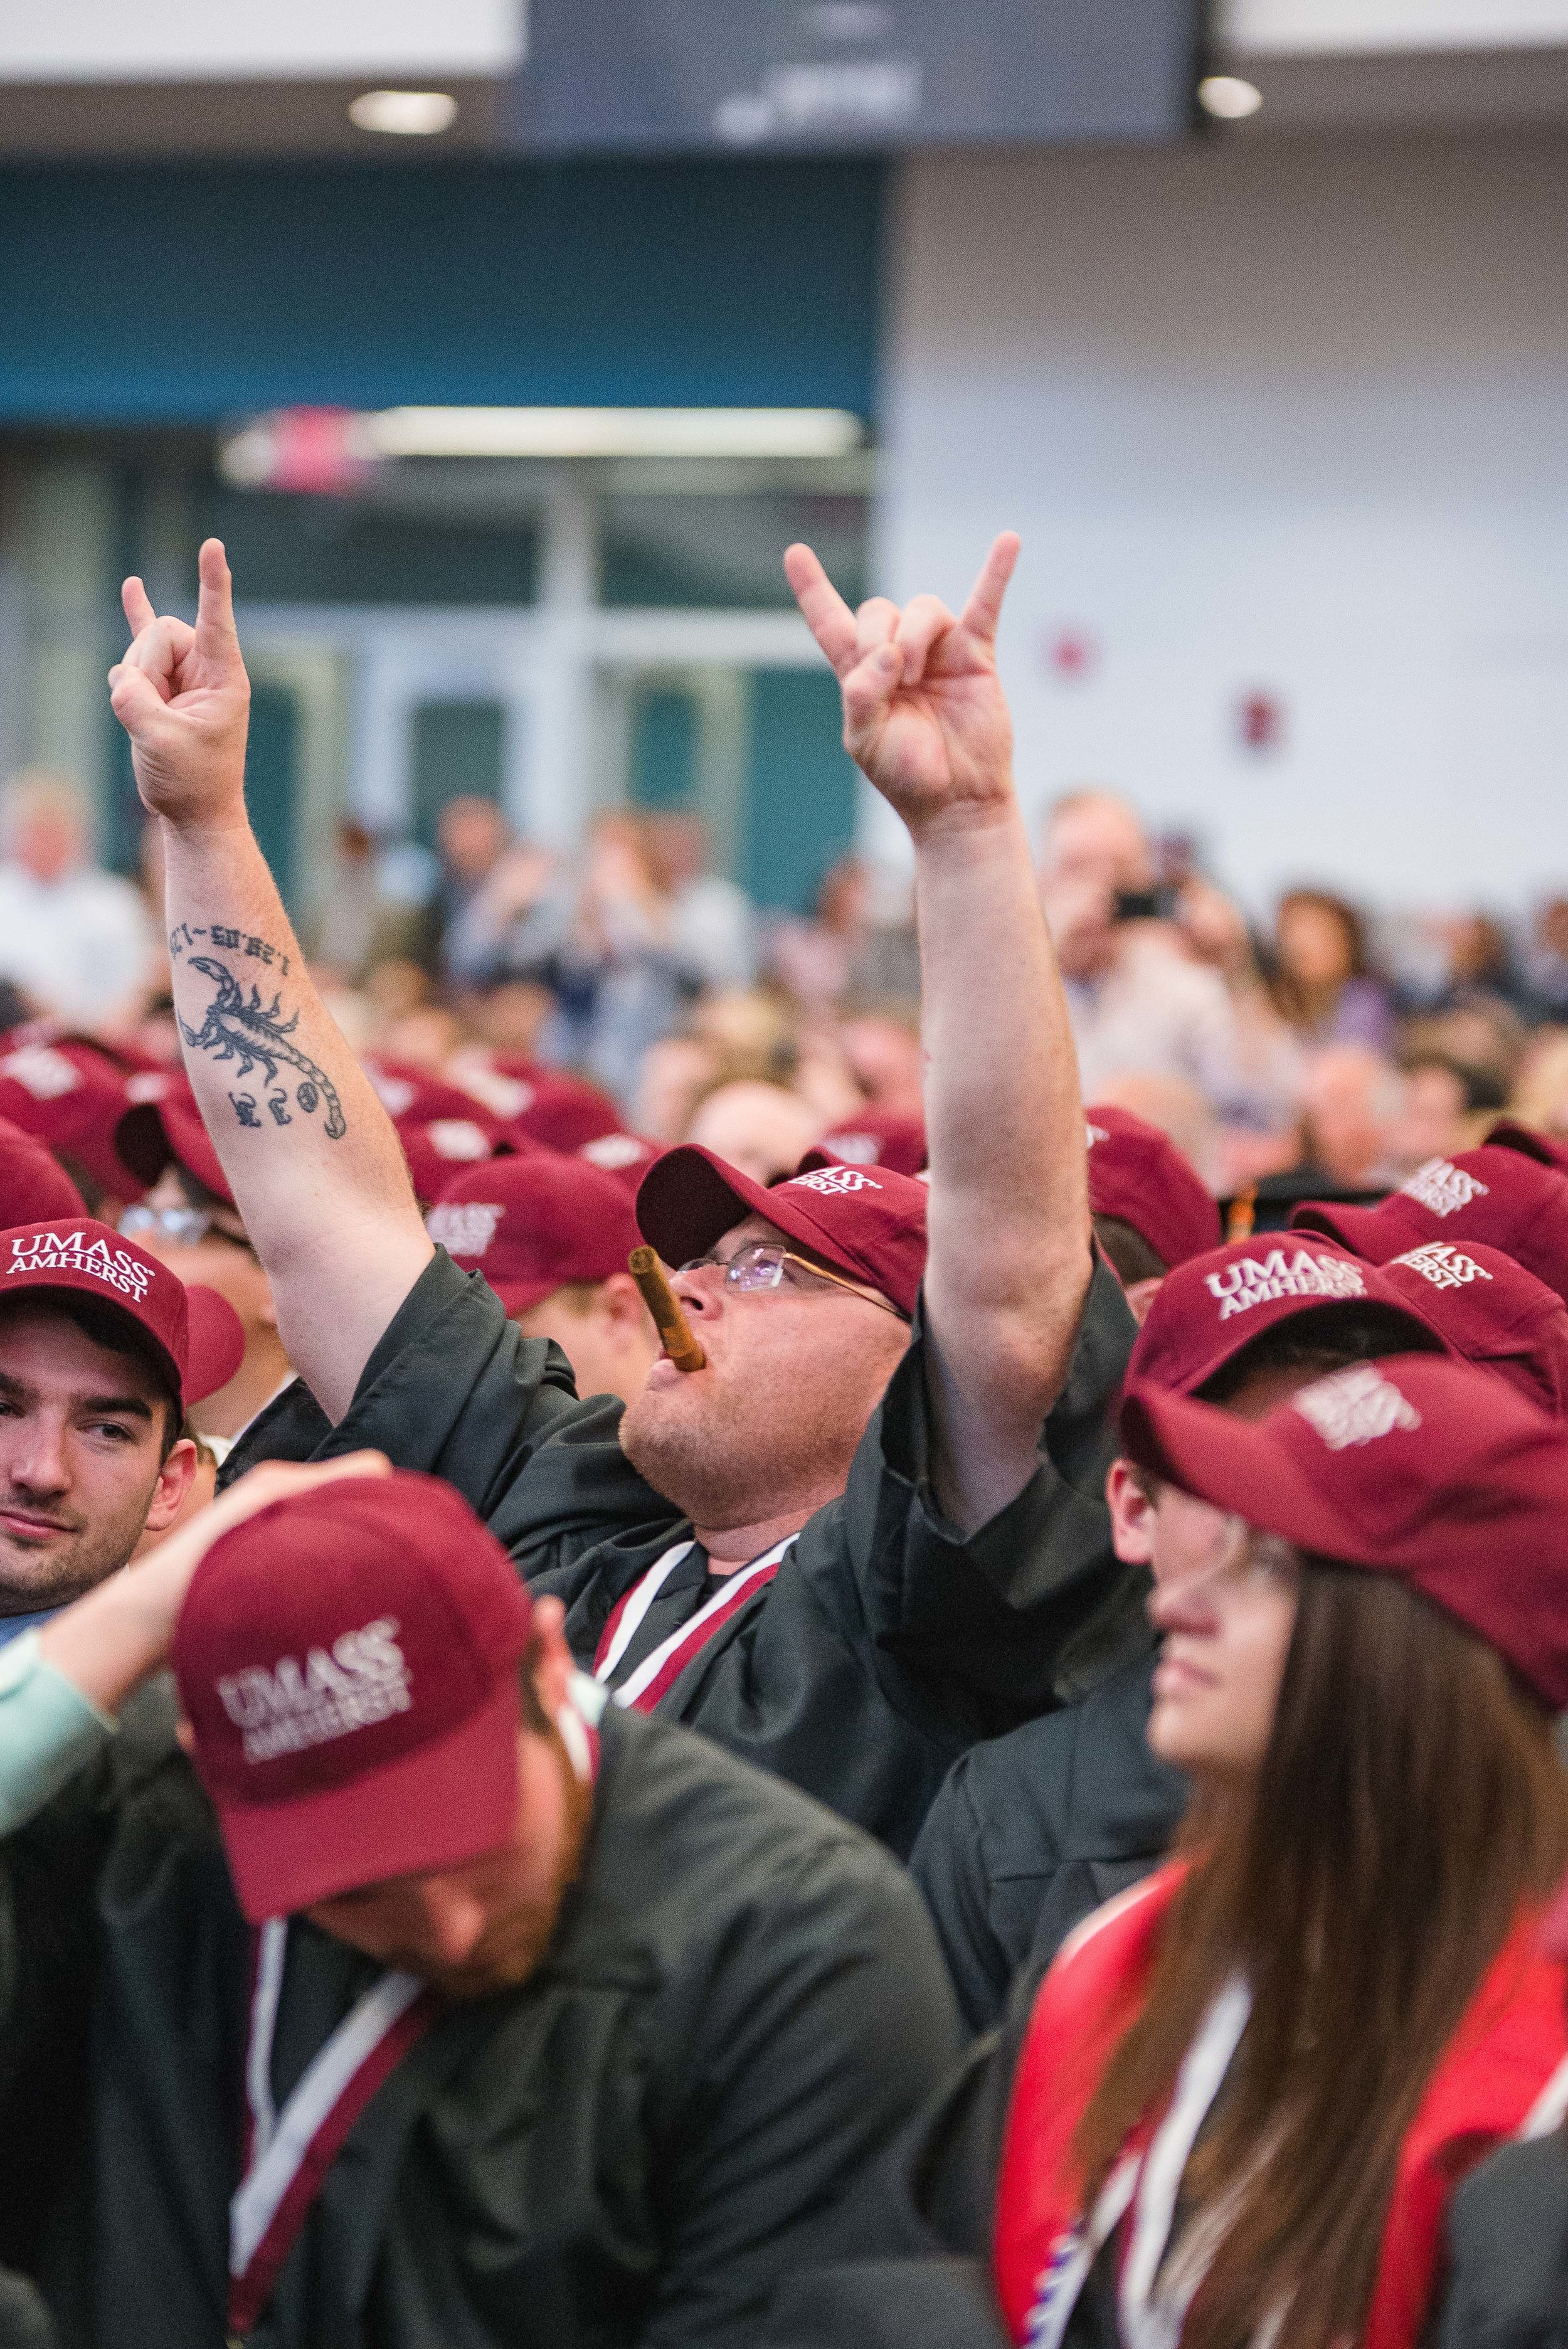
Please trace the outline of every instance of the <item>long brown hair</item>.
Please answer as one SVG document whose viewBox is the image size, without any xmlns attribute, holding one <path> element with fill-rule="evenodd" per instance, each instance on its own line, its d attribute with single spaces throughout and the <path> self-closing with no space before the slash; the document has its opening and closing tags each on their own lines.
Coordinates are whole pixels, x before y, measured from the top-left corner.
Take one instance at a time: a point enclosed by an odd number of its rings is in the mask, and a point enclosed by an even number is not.
<svg viewBox="0 0 1568 2349">
<path fill-rule="evenodd" d="M 1233 1800 L 1196 1805 L 1182 1833 L 1194 1862 L 1165 1926 L 1149 1997 L 1103 2075 L 1074 2145 L 1092 2197 L 1138 2120 L 1167 2095 L 1212 1996 L 1236 1969 L 1251 1982 L 1253 2012 L 1221 2101 L 1183 2180 L 1193 2218 L 1233 2195 L 1233 2212 L 1182 2332 L 1183 2349 L 1242 2349 L 1277 2310 L 1291 2349 L 1319 2349 L 1361 2332 L 1401 2144 L 1433 2069 L 1522 1905 L 1549 1892 L 1568 1854 L 1568 1785 L 1555 1757 L 1547 1714 L 1491 1649 L 1396 1581 L 1307 1557 L 1274 1729 L 1254 1786 Z"/>
</svg>

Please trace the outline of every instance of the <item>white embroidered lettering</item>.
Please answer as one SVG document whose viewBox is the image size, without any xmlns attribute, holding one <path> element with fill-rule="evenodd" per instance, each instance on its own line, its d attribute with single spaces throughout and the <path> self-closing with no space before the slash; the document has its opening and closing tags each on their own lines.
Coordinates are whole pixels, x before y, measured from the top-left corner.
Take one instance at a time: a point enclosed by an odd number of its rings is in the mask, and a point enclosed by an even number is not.
<svg viewBox="0 0 1568 2349">
<path fill-rule="evenodd" d="M 394 1636 L 399 1627 L 394 1619 L 380 1619 L 338 1636 L 330 1649 L 313 1648 L 304 1660 L 284 1656 L 273 1667 L 252 1666 L 215 1682 L 216 1692 L 231 1721 L 242 1731 L 245 1759 L 258 1763 L 334 1740 L 411 1708 L 409 1669 Z"/>
<path fill-rule="evenodd" d="M 0 1073 L 14 1080 L 37 1101 L 54 1100 L 80 1088 L 84 1082 L 80 1072 L 67 1057 L 50 1047 L 25 1047 L 0 1059 Z"/>
<path fill-rule="evenodd" d="M 1411 1197 L 1439 1217 L 1446 1217 L 1469 1205 L 1476 1197 L 1488 1195 L 1489 1186 L 1467 1171 L 1460 1169 L 1446 1159 L 1434 1158 L 1425 1163 L 1402 1186 L 1402 1194 Z"/>
<path fill-rule="evenodd" d="M 438 1155 L 447 1160 L 468 1163 L 487 1159 L 492 1153 L 489 1138 L 478 1125 L 467 1119 L 443 1119 L 431 1122 L 426 1130 L 428 1139 Z"/>
<path fill-rule="evenodd" d="M 819 1170 L 791 1178 L 784 1187 L 807 1187 L 829 1195 L 854 1193 L 863 1189 L 880 1190 L 883 1186 L 861 1169 L 851 1166 L 838 1166 Z"/>
<path fill-rule="evenodd" d="M 1472 1258 L 1447 1242 L 1431 1241 L 1394 1259 L 1394 1263 L 1410 1268 L 1439 1289 L 1449 1289 L 1467 1285 L 1478 1279 L 1491 1282 L 1494 1277 Z"/>
<path fill-rule="evenodd" d="M 432 1208 L 427 1218 L 427 1229 L 432 1240 L 446 1248 L 450 1256 L 482 1258 L 488 1250 L 504 1212 L 500 1203 L 465 1201 L 442 1203 Z"/>
<path fill-rule="evenodd" d="M 1420 1414 L 1391 1381 L 1367 1363 L 1334 1373 L 1297 1392 L 1291 1405 L 1313 1426 L 1329 1450 L 1336 1451 L 1370 1443 L 1397 1430 L 1412 1431 L 1421 1425 Z"/>
<path fill-rule="evenodd" d="M 615 1172 L 635 1164 L 650 1154 L 648 1146 L 636 1136 L 622 1133 L 614 1133 L 594 1139 L 581 1146 L 577 1154 L 605 1172 Z"/>
<path fill-rule="evenodd" d="M 131 1299 L 139 1302 L 145 1295 L 152 1278 L 152 1267 L 124 1249 L 111 1251 L 104 1239 L 89 1241 L 80 1228 L 74 1233 L 45 1232 L 12 1238 L 13 1260 L 5 1268 L 5 1275 L 52 1270 L 67 1270 L 85 1273 Z"/>
<path fill-rule="evenodd" d="M 1223 1269 L 1205 1276 L 1205 1285 L 1219 1303 L 1221 1322 L 1246 1311 L 1262 1303 L 1294 1297 L 1341 1299 L 1365 1296 L 1366 1282 L 1358 1268 L 1332 1255 L 1314 1255 L 1303 1247 L 1292 1252 L 1283 1246 L 1271 1248 L 1264 1257 L 1243 1257 Z"/>
</svg>

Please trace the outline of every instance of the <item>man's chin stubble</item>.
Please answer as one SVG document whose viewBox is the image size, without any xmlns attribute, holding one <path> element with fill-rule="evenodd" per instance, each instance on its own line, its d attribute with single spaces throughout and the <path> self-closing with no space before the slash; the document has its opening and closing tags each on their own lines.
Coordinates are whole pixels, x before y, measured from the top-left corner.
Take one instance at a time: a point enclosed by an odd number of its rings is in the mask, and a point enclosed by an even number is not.
<svg viewBox="0 0 1568 2349">
<path fill-rule="evenodd" d="M 0 1534 L 0 1618 L 62 1608 L 94 1588 L 123 1562 L 123 1558 L 106 1565 L 82 1556 L 78 1542 L 71 1538 L 63 1551 L 47 1547 L 25 1547 Z"/>
</svg>

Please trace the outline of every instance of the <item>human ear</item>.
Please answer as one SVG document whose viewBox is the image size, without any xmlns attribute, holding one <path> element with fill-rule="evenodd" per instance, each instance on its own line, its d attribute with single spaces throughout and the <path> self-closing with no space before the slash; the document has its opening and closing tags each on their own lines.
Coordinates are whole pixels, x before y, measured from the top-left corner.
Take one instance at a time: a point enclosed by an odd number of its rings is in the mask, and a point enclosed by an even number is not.
<svg viewBox="0 0 1568 2349">
<path fill-rule="evenodd" d="M 187 1436 L 178 1439 L 161 1466 L 143 1530 L 162 1533 L 173 1524 L 185 1502 L 198 1470 L 198 1453 L 196 1444 Z"/>
<path fill-rule="evenodd" d="M 561 1600 L 552 1597 L 534 1600 L 528 1666 L 531 1672 L 542 1709 L 552 1721 L 566 1703 L 576 1664 L 564 1637 L 565 1609 Z"/>
<path fill-rule="evenodd" d="M 1151 1565 L 1153 1556 L 1155 1506 L 1138 1480 L 1132 1463 L 1119 1456 L 1113 1461 L 1107 1474 L 1106 1496 L 1111 1520 L 1112 1546 L 1117 1557 L 1126 1563 Z"/>
<path fill-rule="evenodd" d="M 1162 1273 L 1127 1284 L 1124 1292 L 1130 1308 L 1140 1326 L 1145 1321 L 1165 1277 Z"/>
</svg>

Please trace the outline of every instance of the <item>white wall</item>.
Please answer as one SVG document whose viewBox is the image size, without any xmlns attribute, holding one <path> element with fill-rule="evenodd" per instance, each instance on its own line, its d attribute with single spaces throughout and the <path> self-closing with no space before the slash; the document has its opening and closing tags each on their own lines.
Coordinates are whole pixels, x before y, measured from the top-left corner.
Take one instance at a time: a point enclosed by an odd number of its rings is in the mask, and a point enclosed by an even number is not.
<svg viewBox="0 0 1568 2349">
<path fill-rule="evenodd" d="M 1035 805 L 1086 779 L 1126 788 L 1162 823 L 1197 825 L 1224 873 L 1255 902 L 1288 880 L 1320 876 L 1390 904 L 1526 899 L 1568 870 L 1568 140 L 1518 132 L 1493 140 L 1267 140 L 1177 150 L 929 155 L 907 165 L 895 222 L 879 566 L 887 592 L 960 592 L 993 530 L 1016 524 L 1026 546 L 1005 623 L 1004 667 L 1018 722 L 1020 780 Z M 1239 747 L 1233 712 L 1249 689 L 1278 694 L 1287 713 L 1284 748 L 1267 758 Z M 1092 635 L 1102 657 L 1081 681 L 1064 681 L 1042 649 L 1066 627 Z"/>
</svg>

